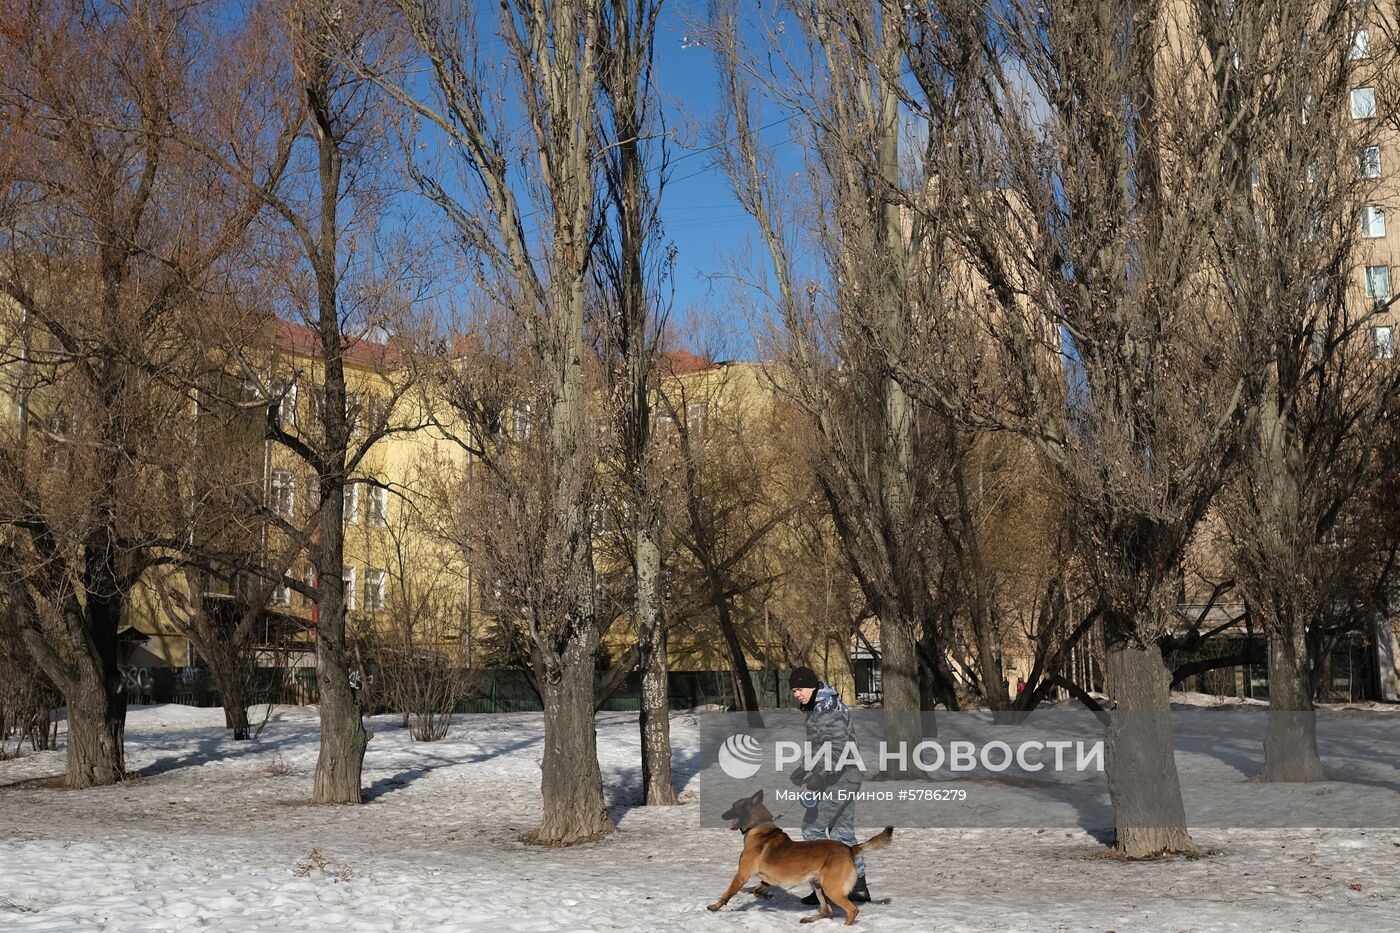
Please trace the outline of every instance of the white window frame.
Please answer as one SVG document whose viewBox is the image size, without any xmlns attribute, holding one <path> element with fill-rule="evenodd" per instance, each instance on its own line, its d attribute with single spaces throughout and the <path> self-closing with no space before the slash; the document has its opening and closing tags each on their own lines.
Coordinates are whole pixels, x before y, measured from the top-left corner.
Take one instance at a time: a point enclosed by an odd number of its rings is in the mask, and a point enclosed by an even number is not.
<svg viewBox="0 0 1400 933">
<path fill-rule="evenodd" d="M 1390 267 L 1385 265 L 1369 265 L 1364 268 L 1365 292 L 1367 298 L 1379 301 L 1387 300 L 1391 296 L 1390 275 Z M 1384 287 L 1377 287 L 1377 283 L 1381 283 Z"/>
<path fill-rule="evenodd" d="M 512 438 L 518 443 L 526 443 L 531 439 L 533 425 L 532 421 L 533 407 L 530 402 L 518 402 L 512 408 Z"/>
<path fill-rule="evenodd" d="M 358 524 L 359 512 L 359 490 L 360 484 L 356 482 L 347 482 L 343 488 L 343 524 L 348 525 Z"/>
<path fill-rule="evenodd" d="M 1370 179 L 1380 178 L 1382 173 L 1382 154 L 1379 146 L 1368 146 L 1362 148 L 1358 153 L 1358 162 L 1360 177 Z"/>
<path fill-rule="evenodd" d="M 366 517 L 366 527 L 385 528 L 388 524 L 389 498 L 387 489 L 378 485 L 370 485 L 368 489 L 368 499 Z"/>
<path fill-rule="evenodd" d="M 357 568 L 353 566 L 344 566 L 342 570 L 342 576 L 344 607 L 346 611 L 356 611 L 358 607 L 357 592 Z"/>
<path fill-rule="evenodd" d="M 51 413 L 43 419 L 46 447 L 44 456 L 46 468 L 52 472 L 68 472 L 71 467 L 71 440 L 72 422 L 65 413 Z"/>
<path fill-rule="evenodd" d="M 1366 86 L 1353 89 L 1350 94 L 1350 111 L 1353 119 L 1374 119 L 1377 114 L 1375 88 L 1371 86 Z"/>
<path fill-rule="evenodd" d="M 289 607 L 291 604 L 291 588 L 284 582 L 278 584 L 273 590 L 270 599 L 270 604 L 275 606 L 284 607 Z"/>
<path fill-rule="evenodd" d="M 693 436 L 704 436 L 707 427 L 708 413 L 707 402 L 691 402 L 686 405 L 686 423 L 687 431 Z"/>
<path fill-rule="evenodd" d="M 1395 338 L 1393 325 L 1379 325 L 1371 328 L 1370 336 L 1375 358 L 1386 360 L 1395 359 Z"/>
<path fill-rule="evenodd" d="M 366 423 L 365 410 L 367 396 L 363 393 L 357 392 L 350 392 L 347 398 L 347 413 L 349 417 L 349 431 L 352 437 L 359 437 L 363 435 Z"/>
<path fill-rule="evenodd" d="M 375 393 L 367 391 L 363 396 L 363 405 L 361 413 L 364 429 L 366 433 L 378 430 L 387 425 L 388 403 Z"/>
<path fill-rule="evenodd" d="M 1368 29 L 1360 28 L 1353 32 L 1349 52 L 1352 61 L 1371 59 L 1372 55 Z"/>
<path fill-rule="evenodd" d="M 367 568 L 365 576 L 365 611 L 372 612 L 381 612 L 385 610 L 387 590 L 387 574 L 384 570 L 373 568 Z"/>
<path fill-rule="evenodd" d="M 275 469 L 271 471 L 269 486 L 269 506 L 276 515 L 289 519 L 293 518 L 295 513 L 295 492 L 296 486 L 295 475 L 291 470 L 283 469 Z"/>
<path fill-rule="evenodd" d="M 1385 208 L 1380 205 L 1364 205 L 1361 210 L 1361 230 L 1363 238 L 1383 238 L 1386 234 Z"/>
<path fill-rule="evenodd" d="M 293 425 L 297 423 L 296 413 L 297 409 L 297 385 L 295 381 L 281 383 L 275 386 L 275 393 L 280 395 L 278 406 L 278 420 L 283 425 Z"/>
<path fill-rule="evenodd" d="M 1319 274 L 1312 277 L 1309 282 L 1309 286 L 1308 295 L 1310 303 L 1317 303 L 1321 301 L 1326 297 L 1329 285 L 1328 277 L 1324 274 Z"/>
</svg>

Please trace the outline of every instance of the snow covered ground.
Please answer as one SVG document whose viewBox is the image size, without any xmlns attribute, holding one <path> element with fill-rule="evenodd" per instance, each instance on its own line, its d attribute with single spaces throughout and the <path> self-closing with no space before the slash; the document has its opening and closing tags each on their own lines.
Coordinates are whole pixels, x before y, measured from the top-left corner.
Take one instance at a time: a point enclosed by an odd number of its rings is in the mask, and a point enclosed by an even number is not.
<svg viewBox="0 0 1400 933">
<path fill-rule="evenodd" d="M 168 705 L 132 709 L 127 724 L 127 760 L 140 777 L 116 787 L 76 791 L 56 787 L 63 753 L 42 753 L 0 763 L 0 926 L 18 930 L 311 930 L 696 931 L 793 930 L 807 909 L 787 894 L 763 903 L 741 893 L 719 914 L 705 911 L 731 878 L 742 842 L 737 833 L 699 828 L 695 755 L 701 714 L 676 714 L 672 727 L 685 806 L 655 810 L 635 806 L 639 777 L 636 716 L 606 713 L 599 717 L 600 758 L 618 832 L 597 845 L 546 851 L 517 841 L 537 816 L 541 721 L 537 713 L 462 717 L 443 743 L 413 743 L 393 717 L 376 718 L 364 766 L 368 803 L 358 808 L 307 805 L 318 741 L 315 711 L 279 707 L 260 741 L 237 743 L 226 737 L 221 712 Z M 878 902 L 861 911 L 860 928 L 896 931 L 1386 930 L 1400 928 L 1400 826 L 1375 829 L 1197 830 L 1193 836 L 1209 854 L 1195 860 L 1132 864 L 1106 858 L 1103 846 L 1077 826 L 1030 829 L 900 829 L 890 850 L 870 856 L 870 885 Z"/>
</svg>

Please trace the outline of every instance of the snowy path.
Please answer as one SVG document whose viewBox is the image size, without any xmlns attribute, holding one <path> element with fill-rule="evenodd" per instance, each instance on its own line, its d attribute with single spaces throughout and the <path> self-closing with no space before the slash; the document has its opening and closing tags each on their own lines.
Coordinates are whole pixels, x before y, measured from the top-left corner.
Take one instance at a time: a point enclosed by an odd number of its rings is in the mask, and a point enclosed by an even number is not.
<svg viewBox="0 0 1400 933">
<path fill-rule="evenodd" d="M 699 829 L 689 752 L 696 746 L 695 716 L 679 715 L 672 721 L 681 777 L 692 805 L 656 811 L 630 806 L 639 779 L 635 716 L 606 713 L 599 718 L 600 758 L 620 831 L 598 845 L 562 850 L 527 848 L 517 838 L 538 816 L 539 715 L 467 716 L 444 743 L 412 744 L 393 718 L 376 718 L 366 761 L 367 806 L 326 808 L 306 805 L 317 746 L 314 711 L 280 709 L 259 742 L 237 744 L 224 737 L 220 711 L 163 706 L 133 709 L 128 724 L 128 764 L 144 776 L 117 787 L 70 792 L 42 779 L 62 772 L 61 752 L 0 762 L 0 926 L 17 930 L 316 930 L 691 931 L 794 930 L 805 909 L 790 895 L 764 903 L 742 894 L 717 915 L 703 909 L 722 892 L 738 860 L 740 837 L 722 829 Z M 860 928 L 895 931 L 1383 930 L 1400 928 L 1400 830 L 1199 830 L 1194 838 L 1213 853 L 1199 860 L 1136 864 L 1113 861 L 1082 829 L 900 830 L 891 849 L 871 858 L 871 888 L 880 902 L 861 911 Z"/>
</svg>

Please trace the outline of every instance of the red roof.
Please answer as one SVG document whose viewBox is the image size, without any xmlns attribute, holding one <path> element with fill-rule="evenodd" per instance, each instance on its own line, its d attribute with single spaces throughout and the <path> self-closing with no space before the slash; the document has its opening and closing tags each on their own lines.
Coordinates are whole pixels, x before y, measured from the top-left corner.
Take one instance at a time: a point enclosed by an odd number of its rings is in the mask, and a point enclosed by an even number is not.
<svg viewBox="0 0 1400 933">
<path fill-rule="evenodd" d="M 301 355 L 316 358 L 322 357 L 320 335 L 316 329 L 308 325 L 279 319 L 274 326 L 272 341 L 277 348 Z M 347 362 L 373 366 L 391 365 L 401 361 L 401 347 L 392 337 L 386 342 L 376 341 L 367 337 L 346 340 L 343 359 Z M 718 364 L 712 360 L 681 349 L 659 353 L 658 366 L 665 374 L 672 376 L 685 376 L 715 368 Z M 478 335 L 460 334 L 451 337 L 449 343 L 451 353 L 458 358 L 481 352 L 482 342 Z"/>
<path fill-rule="evenodd" d="M 714 368 L 717 364 L 711 360 L 683 350 L 675 350 L 661 353 L 659 364 L 668 375 L 675 376 L 681 376 L 693 374 Z"/>
<path fill-rule="evenodd" d="M 274 326 L 273 343 L 278 348 L 302 355 L 318 358 L 322 356 L 320 333 L 315 329 L 306 325 L 279 319 Z M 347 362 L 369 365 L 383 365 L 396 361 L 398 354 L 392 340 L 388 343 L 371 340 L 367 336 L 356 339 L 345 339 L 343 359 Z"/>
</svg>

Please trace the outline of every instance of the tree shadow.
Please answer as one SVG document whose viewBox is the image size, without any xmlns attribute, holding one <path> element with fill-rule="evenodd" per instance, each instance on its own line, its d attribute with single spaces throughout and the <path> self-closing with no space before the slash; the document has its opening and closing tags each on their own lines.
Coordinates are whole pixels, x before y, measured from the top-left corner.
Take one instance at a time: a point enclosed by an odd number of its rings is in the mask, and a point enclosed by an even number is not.
<svg viewBox="0 0 1400 933">
<path fill-rule="evenodd" d="M 274 735 L 256 739 L 234 740 L 225 727 L 218 735 L 210 736 L 207 729 L 185 729 L 162 731 L 158 740 L 144 742 L 146 748 L 158 752 L 166 748 L 188 744 L 189 740 L 177 740 L 180 736 L 203 735 L 195 740 L 192 750 L 157 760 L 135 772 L 143 778 L 150 778 L 186 768 L 197 767 L 216 762 L 231 761 L 293 745 L 319 734 L 319 723 L 311 728 L 302 728 L 283 722 L 280 726 L 292 725 L 290 729 L 279 728 Z"/>
<path fill-rule="evenodd" d="M 412 784 L 439 769 L 481 763 L 542 743 L 543 735 L 532 735 L 525 738 L 482 749 L 472 754 L 460 757 L 428 756 L 425 748 L 422 762 L 376 781 L 365 788 L 362 794 L 363 801 L 367 803 L 380 798 Z"/>
<path fill-rule="evenodd" d="M 612 769 L 605 781 L 605 790 L 609 798 L 609 816 L 616 823 L 633 810 L 644 808 L 644 786 L 639 747 L 636 765 Z M 672 783 L 678 794 L 702 769 L 700 748 L 694 746 L 679 748 L 672 744 Z"/>
<path fill-rule="evenodd" d="M 380 779 L 362 789 L 362 802 L 368 803 L 422 779 L 437 768 L 459 764 L 458 760 L 439 757 L 435 756 L 421 764 Z"/>
</svg>

